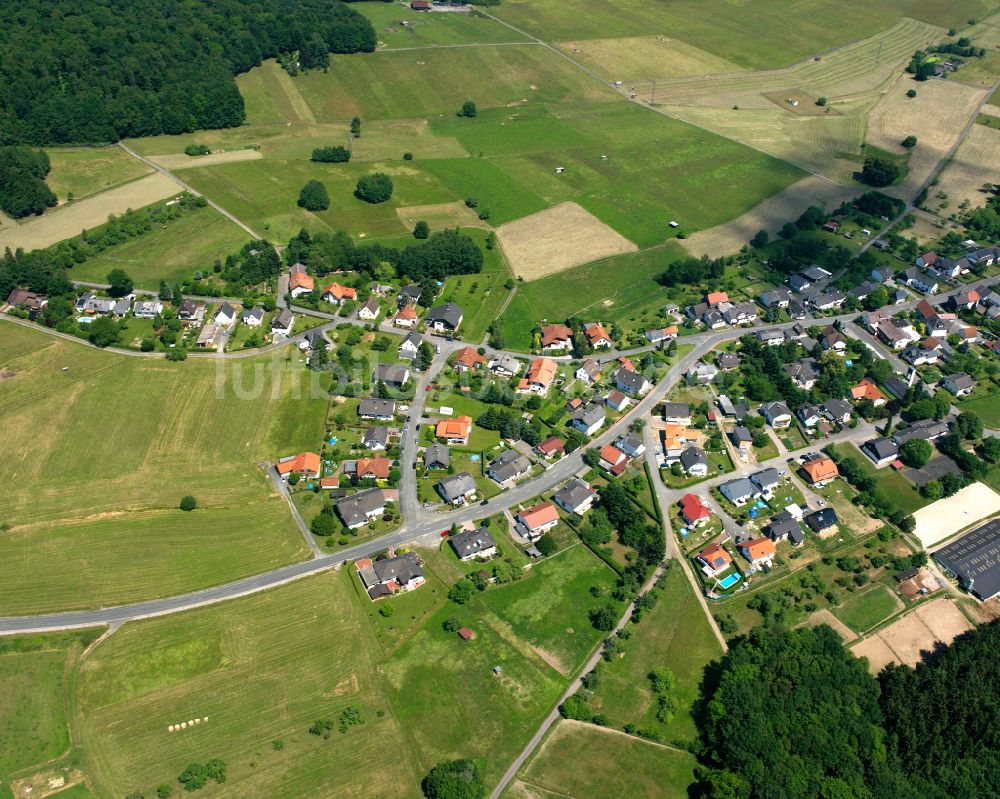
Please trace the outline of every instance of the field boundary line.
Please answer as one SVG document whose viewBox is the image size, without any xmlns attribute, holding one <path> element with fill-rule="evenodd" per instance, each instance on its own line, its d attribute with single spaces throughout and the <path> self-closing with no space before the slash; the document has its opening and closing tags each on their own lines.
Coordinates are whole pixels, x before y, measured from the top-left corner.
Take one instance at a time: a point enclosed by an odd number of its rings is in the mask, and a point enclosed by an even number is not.
<svg viewBox="0 0 1000 799">
<path fill-rule="evenodd" d="M 380 48 L 375 50 L 373 54 L 391 52 L 400 52 L 430 50 L 435 49 L 449 49 L 472 48 L 507 46 L 537 46 L 544 43 L 533 41 L 500 42 L 488 43 L 471 43 L 427 45 L 410 47 Z"/>
</svg>

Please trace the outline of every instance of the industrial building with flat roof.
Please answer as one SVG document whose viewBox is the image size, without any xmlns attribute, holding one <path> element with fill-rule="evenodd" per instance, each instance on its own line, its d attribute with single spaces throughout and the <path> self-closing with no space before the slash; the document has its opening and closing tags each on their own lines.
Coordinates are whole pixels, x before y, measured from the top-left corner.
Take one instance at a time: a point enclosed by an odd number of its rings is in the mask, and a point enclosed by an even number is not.
<svg viewBox="0 0 1000 799">
<path fill-rule="evenodd" d="M 965 588 L 982 601 L 987 601 L 1000 593 L 1000 518 L 994 518 L 934 553 L 934 557 L 942 567 L 956 577 Z"/>
</svg>

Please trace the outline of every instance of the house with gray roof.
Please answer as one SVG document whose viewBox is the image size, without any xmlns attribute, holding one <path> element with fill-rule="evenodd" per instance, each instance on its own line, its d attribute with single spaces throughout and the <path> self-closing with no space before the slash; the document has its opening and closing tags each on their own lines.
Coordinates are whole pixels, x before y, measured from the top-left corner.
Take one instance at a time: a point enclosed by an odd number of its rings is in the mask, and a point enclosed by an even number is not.
<svg viewBox="0 0 1000 799">
<path fill-rule="evenodd" d="M 575 429 L 589 436 L 594 434 L 602 428 L 606 419 L 606 414 L 603 407 L 595 403 L 591 403 L 579 407 L 573 413 L 571 424 Z"/>
<path fill-rule="evenodd" d="M 450 463 L 450 452 L 446 445 L 436 441 L 435 443 L 427 447 L 423 456 L 423 462 L 426 469 L 447 469 Z"/>
<path fill-rule="evenodd" d="M 866 442 L 860 447 L 861 451 L 873 461 L 877 467 L 882 467 L 894 461 L 898 455 L 898 446 L 893 440 L 883 437 L 877 437 Z"/>
<path fill-rule="evenodd" d="M 695 476 L 706 476 L 708 471 L 709 463 L 706 453 L 701 449 L 694 446 L 684 449 L 679 458 L 679 463 L 686 473 Z"/>
<path fill-rule="evenodd" d="M 892 437 L 893 441 L 900 447 L 909 440 L 918 439 L 924 440 L 930 442 L 948 433 L 948 429 L 947 424 L 942 421 L 928 420 L 922 420 L 901 431 L 897 431 Z"/>
<path fill-rule="evenodd" d="M 779 429 L 787 428 L 791 425 L 792 417 L 791 412 L 787 404 L 783 401 L 774 401 L 762 404 L 759 410 L 764 419 L 772 428 Z"/>
<path fill-rule="evenodd" d="M 553 494 L 553 501 L 567 512 L 582 515 L 591 508 L 597 496 L 597 492 L 585 482 L 579 479 L 573 479 Z"/>
<path fill-rule="evenodd" d="M 356 568 L 369 596 L 372 601 L 383 599 L 397 592 L 413 590 L 423 584 L 425 580 L 421 561 L 413 551 L 396 556 L 390 551 L 390 556 L 375 560 L 363 559 L 356 562 Z"/>
<path fill-rule="evenodd" d="M 371 488 L 352 495 L 338 501 L 335 506 L 337 512 L 344 524 L 350 529 L 356 529 L 366 524 L 373 519 L 381 516 L 385 508 L 385 500 L 383 491 L 378 488 Z"/>
<path fill-rule="evenodd" d="M 388 428 L 381 426 L 375 426 L 365 431 L 362 438 L 362 445 L 368 449 L 373 450 L 383 450 L 387 447 L 389 436 Z"/>
<path fill-rule="evenodd" d="M 497 544 L 487 527 L 482 526 L 473 530 L 463 531 L 449 537 L 449 542 L 455 553 L 461 561 L 465 562 L 477 559 L 488 559 L 497 553 Z"/>
<path fill-rule="evenodd" d="M 749 479 L 765 493 L 772 491 L 780 483 L 781 475 L 777 469 L 773 468 L 766 468 L 751 475 Z"/>
<path fill-rule="evenodd" d="M 489 464 L 487 475 L 492 479 L 501 484 L 514 480 L 531 472 L 531 461 L 525 456 L 514 449 L 506 449 Z"/>
<path fill-rule="evenodd" d="M 759 488 L 750 480 L 746 478 L 738 478 L 722 484 L 719 489 L 723 496 L 738 507 L 741 507 L 750 501 L 757 498 L 760 494 Z"/>
<path fill-rule="evenodd" d="M 637 397 L 643 395 L 649 391 L 652 385 L 646 377 L 639 372 L 626 369 L 623 367 L 615 371 L 615 385 L 619 390 Z"/>
<path fill-rule="evenodd" d="M 362 419 L 392 420 L 395 413 L 395 402 L 392 400 L 377 398 L 362 398 L 359 403 L 358 414 Z"/>
<path fill-rule="evenodd" d="M 378 363 L 375 368 L 373 378 L 374 383 L 381 382 L 389 386 L 400 387 L 406 383 L 410 375 L 408 367 L 392 364 Z"/>
<path fill-rule="evenodd" d="M 716 365 L 699 362 L 691 367 L 686 374 L 687 382 L 702 385 L 713 382 L 717 376 L 719 371 Z"/>
<path fill-rule="evenodd" d="M 422 335 L 415 331 L 411 331 L 402 341 L 397 349 L 397 356 L 402 359 L 412 360 L 417 356 L 420 346 L 424 340 Z"/>
<path fill-rule="evenodd" d="M 823 402 L 820 407 L 823 416 L 832 421 L 842 424 L 847 424 L 850 420 L 852 412 L 852 407 L 847 401 L 837 398 L 832 398 Z"/>
<path fill-rule="evenodd" d="M 458 506 L 475 499 L 477 488 L 474 478 L 467 472 L 460 472 L 443 479 L 437 483 L 437 490 L 444 500 L 454 506 Z"/>
<path fill-rule="evenodd" d="M 440 333 L 452 333 L 458 329 L 464 317 L 464 310 L 454 302 L 449 302 L 429 309 L 425 321 L 429 328 Z"/>
<path fill-rule="evenodd" d="M 519 373 L 522 365 L 520 361 L 507 353 L 500 353 L 488 362 L 488 368 L 495 374 L 504 377 L 511 377 Z"/>
<path fill-rule="evenodd" d="M 242 323 L 250 327 L 258 327 L 262 325 L 265 314 L 264 308 L 260 306 L 255 306 L 244 310 L 240 318 Z"/>
<path fill-rule="evenodd" d="M 688 426 L 692 424 L 691 412 L 689 403 L 677 402 L 664 402 L 663 419 L 666 424 L 675 424 Z"/>
<path fill-rule="evenodd" d="M 956 396 L 964 396 L 972 393 L 975 387 L 975 382 L 967 373 L 957 373 L 946 376 L 943 380 L 942 384 L 946 390 Z"/>
</svg>

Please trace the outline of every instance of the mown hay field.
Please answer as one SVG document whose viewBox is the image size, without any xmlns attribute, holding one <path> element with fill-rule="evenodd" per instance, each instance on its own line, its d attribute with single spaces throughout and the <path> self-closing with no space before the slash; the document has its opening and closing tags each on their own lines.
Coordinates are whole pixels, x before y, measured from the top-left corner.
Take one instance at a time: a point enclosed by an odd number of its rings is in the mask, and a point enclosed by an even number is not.
<svg viewBox="0 0 1000 799">
<path fill-rule="evenodd" d="M 180 593 L 257 573 L 305 558 L 307 549 L 283 499 L 276 495 L 257 463 L 316 445 L 323 431 L 326 398 L 311 394 L 309 373 L 279 356 L 223 364 L 191 361 L 182 364 L 104 353 L 3 322 L 0 363 L 8 376 L 0 385 L 0 445 L 5 453 L 0 472 L 7 488 L 0 502 L 0 520 L 11 526 L 0 538 L 0 616 L 108 605 Z M 189 514 L 176 509 L 181 496 L 195 495 L 200 507 Z"/>
<path fill-rule="evenodd" d="M 111 188 L 152 171 L 150 167 L 132 157 L 116 146 L 86 148 L 53 148 L 46 150 L 50 160 L 51 170 L 45 181 L 61 201 L 65 201 L 70 194 L 77 199 Z"/>
<path fill-rule="evenodd" d="M 985 206 L 987 195 L 982 192 L 982 185 L 991 181 L 991 176 L 1000 175 L 1000 130 L 976 123 L 972 128 L 941 176 L 936 190 L 948 194 L 949 209 L 959 208 L 963 202 L 968 201 L 972 208 Z"/>
<path fill-rule="evenodd" d="M 713 53 L 694 47 L 679 39 L 662 35 L 641 36 L 557 42 L 557 46 L 576 61 L 611 81 L 620 80 L 624 81 L 648 79 L 652 77 L 670 77 L 709 74 L 738 71 L 741 67 Z"/>
</svg>

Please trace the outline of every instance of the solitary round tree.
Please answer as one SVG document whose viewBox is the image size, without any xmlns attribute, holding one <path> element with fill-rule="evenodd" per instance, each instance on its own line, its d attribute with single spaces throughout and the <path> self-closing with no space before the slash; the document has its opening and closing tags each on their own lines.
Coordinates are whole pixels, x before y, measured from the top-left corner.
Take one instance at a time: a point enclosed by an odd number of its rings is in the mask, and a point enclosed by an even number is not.
<svg viewBox="0 0 1000 799">
<path fill-rule="evenodd" d="M 477 109 L 476 105 L 473 101 L 467 100 L 463 104 L 458 116 L 471 118 L 477 116 Z"/>
<path fill-rule="evenodd" d="M 872 156 L 865 159 L 861 175 L 862 182 L 875 187 L 883 187 L 891 185 L 900 177 L 901 171 L 896 163 L 877 156 Z"/>
<path fill-rule="evenodd" d="M 393 191 L 393 183 L 389 176 L 383 173 L 374 173 L 360 177 L 354 193 L 356 197 L 369 203 L 376 204 L 389 200 Z"/>
<path fill-rule="evenodd" d="M 330 203 L 329 196 L 324 184 L 317 180 L 310 180 L 301 190 L 297 205 L 310 211 L 319 211 L 328 209 Z"/>
<path fill-rule="evenodd" d="M 424 796 L 428 799 L 481 799 L 486 796 L 487 791 L 478 768 L 474 762 L 469 760 L 456 760 L 437 764 L 424 778 L 421 785 Z"/>
<path fill-rule="evenodd" d="M 416 222 L 413 233 L 414 237 L 418 239 L 427 239 L 429 236 L 429 224 L 425 221 L 421 220 Z"/>
<path fill-rule="evenodd" d="M 179 504 L 179 508 L 184 511 L 189 512 L 193 510 L 197 507 L 197 502 L 195 497 L 191 495 L 185 495 L 181 500 Z"/>
<path fill-rule="evenodd" d="M 917 142 L 918 142 L 917 137 L 913 135 L 909 135 L 902 140 L 901 146 L 907 149 L 911 149 L 916 146 Z"/>
</svg>

